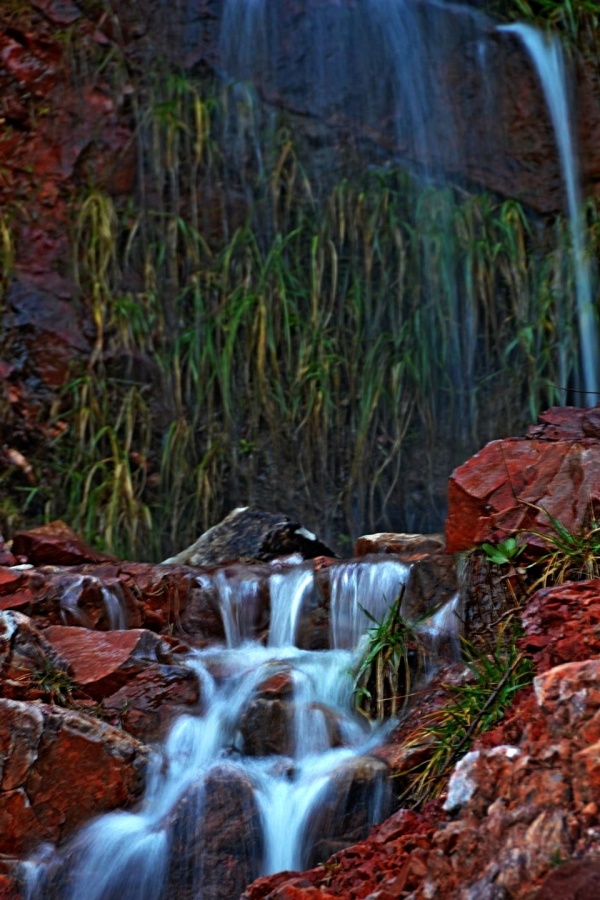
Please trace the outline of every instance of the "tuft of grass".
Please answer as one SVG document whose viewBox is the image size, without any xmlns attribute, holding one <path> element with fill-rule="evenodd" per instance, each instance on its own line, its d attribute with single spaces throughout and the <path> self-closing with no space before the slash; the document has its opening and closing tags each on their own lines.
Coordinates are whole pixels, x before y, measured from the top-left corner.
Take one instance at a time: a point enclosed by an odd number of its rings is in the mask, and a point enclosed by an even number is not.
<svg viewBox="0 0 600 900">
<path fill-rule="evenodd" d="M 363 613 L 375 624 L 368 630 L 366 649 L 355 677 L 355 706 L 357 710 L 371 720 L 375 719 L 379 721 L 394 716 L 407 705 L 411 690 L 411 658 L 420 651 L 421 643 L 414 626 L 405 620 L 400 613 L 404 589 L 391 606 L 386 617 L 380 623 L 364 608 Z"/>
<path fill-rule="evenodd" d="M 34 673 L 32 683 L 41 689 L 45 695 L 49 697 L 49 702 L 61 706 L 68 706 L 72 705 L 73 699 L 72 694 L 75 686 L 72 677 L 66 672 L 58 667 L 49 658 L 44 658 L 41 670 Z"/>
<path fill-rule="evenodd" d="M 440 795 L 445 787 L 447 779 L 454 765 L 469 748 L 475 738 L 494 727 L 502 718 L 512 703 L 515 693 L 530 683 L 533 677 L 533 664 L 516 646 L 517 630 L 513 619 L 504 623 L 498 631 L 496 647 L 491 653 L 480 651 L 473 645 L 463 639 L 463 651 L 469 676 L 461 683 L 446 686 L 448 700 L 442 708 L 424 717 L 421 730 L 410 740 L 413 746 L 424 746 L 427 761 L 413 773 L 409 785 L 402 798 L 403 802 L 420 805 Z"/>
<path fill-rule="evenodd" d="M 600 522 L 591 516 L 577 531 L 571 531 L 546 509 L 539 507 L 549 519 L 550 530 L 546 532 L 532 531 L 526 532 L 538 540 L 547 551 L 535 564 L 536 571 L 541 566 L 541 573 L 530 588 L 532 592 L 538 588 L 550 585 L 561 585 L 566 581 L 591 579 L 600 577 Z"/>
</svg>

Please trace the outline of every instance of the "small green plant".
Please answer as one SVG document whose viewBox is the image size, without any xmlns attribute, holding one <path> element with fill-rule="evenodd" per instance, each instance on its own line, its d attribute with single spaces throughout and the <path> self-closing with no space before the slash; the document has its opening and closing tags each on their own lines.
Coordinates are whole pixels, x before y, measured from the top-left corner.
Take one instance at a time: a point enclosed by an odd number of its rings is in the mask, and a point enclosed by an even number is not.
<svg viewBox="0 0 600 900">
<path fill-rule="evenodd" d="M 492 653 L 481 652 L 471 643 L 463 639 L 463 650 L 468 671 L 467 678 L 460 683 L 447 686 L 448 702 L 425 718 L 422 729 L 410 743 L 430 749 L 426 763 L 416 771 L 403 799 L 416 805 L 438 796 L 444 788 L 446 779 L 455 763 L 469 748 L 475 738 L 495 726 L 510 706 L 516 691 L 530 683 L 533 677 L 533 663 L 515 646 L 518 629 L 513 620 L 504 623 L 498 631 L 496 647 Z"/>
<path fill-rule="evenodd" d="M 541 574 L 532 586 L 532 590 L 554 584 L 559 585 L 568 580 L 582 580 L 600 577 L 600 523 L 594 518 L 590 518 L 576 531 L 571 531 L 546 509 L 540 508 L 548 518 L 550 525 L 550 532 L 532 531 L 528 533 L 534 535 L 548 551 L 538 561 L 537 565 L 542 567 Z"/>
<path fill-rule="evenodd" d="M 61 706 L 67 706 L 72 704 L 73 699 L 72 694 L 75 686 L 73 679 L 68 673 L 61 669 L 50 659 L 44 658 L 41 669 L 34 674 L 32 681 L 48 696 L 51 703 Z"/>
<path fill-rule="evenodd" d="M 481 549 L 489 562 L 500 565 L 512 564 L 521 554 L 525 548 L 525 544 L 518 542 L 517 538 L 513 537 L 509 537 L 504 541 L 497 544 L 483 543 Z"/>
<path fill-rule="evenodd" d="M 361 607 L 364 613 L 375 624 L 368 630 L 368 644 L 355 678 L 355 703 L 357 710 L 370 719 L 382 720 L 395 714 L 408 702 L 411 686 L 411 654 L 420 650 L 421 644 L 414 626 L 407 622 L 400 613 L 404 589 L 403 589 L 383 620 L 379 622 L 366 610 Z"/>
</svg>

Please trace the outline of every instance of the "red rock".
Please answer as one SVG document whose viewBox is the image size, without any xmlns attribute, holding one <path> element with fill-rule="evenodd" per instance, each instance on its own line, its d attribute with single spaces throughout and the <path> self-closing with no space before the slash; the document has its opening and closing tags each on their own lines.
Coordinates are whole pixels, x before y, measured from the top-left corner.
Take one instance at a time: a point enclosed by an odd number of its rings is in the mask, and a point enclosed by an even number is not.
<svg viewBox="0 0 600 900">
<path fill-rule="evenodd" d="M 160 639 L 152 633 L 141 629 L 134 629 L 126 631 L 98 632 L 79 627 L 59 626 L 51 626 L 44 631 L 44 636 L 62 657 L 67 660 L 77 682 L 89 689 L 95 684 L 104 686 L 127 662 L 157 660 L 157 652 L 160 653 Z"/>
<path fill-rule="evenodd" d="M 68 665 L 38 630 L 34 627 L 29 618 L 13 610 L 0 611 L 0 665 L 1 691 L 3 696 L 15 699 L 49 699 L 53 688 L 57 688 L 59 683 L 51 684 L 50 672 L 62 677 L 67 674 Z"/>
<path fill-rule="evenodd" d="M 50 626 L 43 635 L 55 650 L 67 663 L 72 674 L 74 690 L 78 689 L 86 697 L 100 702 L 103 712 L 117 724 L 137 737 L 147 741 L 155 741 L 164 736 L 175 715 L 187 708 L 198 705 L 199 697 L 198 681 L 193 671 L 185 667 L 173 664 L 170 644 L 151 632 L 140 629 L 125 631 L 100 632 L 76 627 Z"/>
<path fill-rule="evenodd" d="M 26 589 L 13 593 L 7 596 L 0 596 L 0 611 L 12 609 L 20 609 L 28 612 L 32 605 L 34 598 L 33 594 L 30 589 Z"/>
<path fill-rule="evenodd" d="M 357 557 L 380 553 L 390 554 L 402 554 L 406 553 L 427 555 L 440 552 L 444 549 L 445 539 L 444 534 L 406 534 L 383 533 L 360 536 L 355 543 L 353 555 Z"/>
<path fill-rule="evenodd" d="M 0 566 L 0 596 L 13 593 L 18 586 L 22 585 L 24 578 L 23 572 L 16 570 L 12 570 L 3 566 Z"/>
<path fill-rule="evenodd" d="M 449 553 L 468 550 L 484 542 L 499 542 L 518 531 L 548 532 L 552 529 L 547 513 L 553 515 L 568 529 L 577 531 L 589 515 L 591 502 L 599 495 L 600 473 L 600 441 L 594 438 L 572 439 L 566 426 L 561 426 L 556 438 L 515 438 L 491 442 L 451 475 L 448 491 L 449 506 L 446 527 L 446 548 Z M 566 415 L 568 421 L 582 417 L 583 410 Z"/>
<path fill-rule="evenodd" d="M 47 565 L 79 565 L 83 563 L 97 563 L 114 560 L 114 557 L 91 548 L 68 526 L 63 522 L 58 520 L 49 524 L 24 532 L 17 532 L 13 538 L 13 549 L 15 554 L 26 556 L 29 562 L 36 566 Z"/>
<path fill-rule="evenodd" d="M 562 863 L 545 878 L 539 890 L 535 895 L 536 900 L 591 900 L 598 895 L 600 886 L 600 861 L 596 859 L 582 859 Z"/>
<path fill-rule="evenodd" d="M 74 711 L 0 698 L 0 753 L 5 763 L 0 777 L 0 854 L 27 853 L 42 841 L 58 841 L 92 815 L 130 804 L 141 794 L 148 752 L 143 745 L 112 727 Z"/>
</svg>

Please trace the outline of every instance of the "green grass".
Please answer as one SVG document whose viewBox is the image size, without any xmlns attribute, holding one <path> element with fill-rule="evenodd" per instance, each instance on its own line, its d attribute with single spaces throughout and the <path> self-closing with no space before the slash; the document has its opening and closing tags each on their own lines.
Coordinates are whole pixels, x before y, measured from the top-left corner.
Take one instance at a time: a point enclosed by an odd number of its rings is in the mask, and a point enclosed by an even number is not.
<svg viewBox="0 0 600 900">
<path fill-rule="evenodd" d="M 391 606 L 386 617 L 380 623 L 366 610 L 362 610 L 373 624 L 368 631 L 366 648 L 356 674 L 354 692 L 356 709 L 369 719 L 382 720 L 397 715 L 407 704 L 411 693 L 412 669 L 417 667 L 411 657 L 415 654 L 420 657 L 421 643 L 415 627 L 401 616 L 400 610 L 404 592 L 403 588 L 401 593 Z"/>
<path fill-rule="evenodd" d="M 516 692 L 531 683 L 534 674 L 532 662 L 516 647 L 517 627 L 512 619 L 498 629 L 496 647 L 490 654 L 479 650 L 464 640 L 462 648 L 469 674 L 461 683 L 446 686 L 447 701 L 437 710 L 423 717 L 422 729 L 410 740 L 414 748 L 423 743 L 427 760 L 408 776 L 409 784 L 402 797 L 402 802 L 418 806 L 440 795 L 445 787 L 447 779 L 458 759 L 466 753 L 476 737 L 493 728 L 502 718 L 511 705 Z"/>
<path fill-rule="evenodd" d="M 600 524 L 592 514 L 575 530 L 571 530 L 561 523 L 559 519 L 542 507 L 538 509 L 548 517 L 548 529 L 544 531 L 530 531 L 524 533 L 523 538 L 533 537 L 536 544 L 543 546 L 542 554 L 531 567 L 534 573 L 538 573 L 530 588 L 530 592 L 542 587 L 562 584 L 566 581 L 576 581 L 596 578 L 600 577 Z"/>
</svg>

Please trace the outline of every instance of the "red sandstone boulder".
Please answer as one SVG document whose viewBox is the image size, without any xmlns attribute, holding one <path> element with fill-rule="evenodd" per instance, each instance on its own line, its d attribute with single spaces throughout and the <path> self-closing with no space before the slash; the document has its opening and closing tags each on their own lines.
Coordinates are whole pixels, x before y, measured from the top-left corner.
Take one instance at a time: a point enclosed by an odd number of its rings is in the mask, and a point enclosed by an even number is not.
<svg viewBox="0 0 600 900">
<path fill-rule="evenodd" d="M 133 738 L 106 724 L 77 712 L 36 703 L 23 702 L 2 698 L 0 702 L 0 758 L 2 762 L 0 778 L 0 853 L 8 856 L 29 853 L 41 841 L 58 842 L 91 816 L 116 808 L 130 805 L 141 795 L 148 758 L 148 749 Z"/>
<path fill-rule="evenodd" d="M 595 423 L 599 411 L 563 408 L 550 410 L 540 417 L 540 424 L 530 430 L 526 437 L 494 441 L 452 473 L 448 491 L 448 517 L 446 525 L 446 550 L 450 553 L 471 549 L 483 542 L 500 542 L 516 532 L 547 532 L 552 529 L 548 515 L 554 516 L 569 530 L 578 531 L 600 502 L 600 443 Z"/>
<path fill-rule="evenodd" d="M 355 543 L 353 556 L 357 557 L 380 553 L 390 554 L 412 554 L 417 556 L 434 554 L 443 551 L 445 542 L 444 534 L 416 534 L 394 533 L 379 533 L 359 537 Z"/>
<path fill-rule="evenodd" d="M 65 566 L 80 565 L 84 563 L 98 563 L 116 560 L 112 556 L 95 550 L 87 544 L 68 526 L 59 519 L 46 525 L 24 532 L 18 532 L 13 537 L 13 550 L 15 554 L 25 557 L 34 566 L 52 565 Z"/>
<path fill-rule="evenodd" d="M 197 676 L 189 669 L 175 663 L 172 644 L 176 642 L 160 638 L 151 632 L 141 629 L 111 632 L 99 632 L 77 627 L 52 626 L 44 631 L 44 637 L 68 665 L 74 688 L 80 696 L 100 704 L 102 712 L 116 724 L 142 740 L 154 741 L 162 737 L 176 714 L 198 704 L 199 690 Z"/>
<path fill-rule="evenodd" d="M 33 600 L 33 594 L 28 585 L 29 576 L 26 572 L 2 566 L 0 566 L 0 610 L 15 609 L 22 608 L 24 611 L 29 609 Z"/>
</svg>

